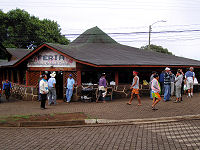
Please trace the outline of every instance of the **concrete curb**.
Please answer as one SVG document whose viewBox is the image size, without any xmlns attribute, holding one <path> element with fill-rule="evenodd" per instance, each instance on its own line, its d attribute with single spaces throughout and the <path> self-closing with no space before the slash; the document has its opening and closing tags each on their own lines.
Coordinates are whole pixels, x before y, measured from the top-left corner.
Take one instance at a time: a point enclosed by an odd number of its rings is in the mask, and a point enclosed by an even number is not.
<svg viewBox="0 0 200 150">
<path fill-rule="evenodd" d="M 181 116 L 167 117 L 153 118 L 137 119 L 133 119 L 117 120 L 101 119 L 85 119 L 85 123 L 88 124 L 112 124 L 114 123 L 127 124 L 125 123 L 132 124 L 130 123 L 135 124 L 149 123 L 164 122 L 171 122 L 176 121 L 187 120 L 200 119 L 200 114 L 196 115 L 187 115 Z"/>
<path fill-rule="evenodd" d="M 90 127 L 108 126 L 127 125 L 140 124 L 155 123 L 174 122 L 178 121 L 191 120 L 196 120 L 200 119 L 200 114 L 196 115 L 186 115 L 182 116 L 166 117 L 154 118 L 136 119 L 115 120 L 103 119 L 86 119 L 82 120 L 64 121 L 37 121 L 21 122 L 17 125 L 19 126 L 11 127 L 0 127 L 1 128 L 36 128 L 41 129 L 41 128 L 45 129 L 60 128 L 71 128 Z"/>
<path fill-rule="evenodd" d="M 85 121 L 83 120 L 73 120 L 71 121 L 34 121 L 24 122 L 20 122 L 18 125 L 18 127 L 40 127 L 55 126 L 68 126 L 81 125 L 85 125 Z"/>
</svg>

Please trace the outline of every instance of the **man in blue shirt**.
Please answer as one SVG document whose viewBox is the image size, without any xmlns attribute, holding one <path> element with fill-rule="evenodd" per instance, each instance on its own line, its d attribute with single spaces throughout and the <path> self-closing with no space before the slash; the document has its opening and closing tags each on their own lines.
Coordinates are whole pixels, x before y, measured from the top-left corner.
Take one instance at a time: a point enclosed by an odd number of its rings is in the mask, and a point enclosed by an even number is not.
<svg viewBox="0 0 200 150">
<path fill-rule="evenodd" d="M 48 87 L 49 91 L 48 96 L 48 104 L 51 105 L 53 104 L 56 105 L 56 89 L 55 85 L 56 83 L 56 79 L 55 78 L 56 74 L 54 71 L 51 75 L 50 73 L 51 78 L 48 80 Z"/>
<path fill-rule="evenodd" d="M 67 83 L 66 96 L 67 103 L 69 103 L 71 99 L 73 93 L 75 81 L 74 80 L 72 77 L 72 74 L 70 74 L 68 80 L 67 78 Z"/>
<path fill-rule="evenodd" d="M 7 79 L 5 83 L 3 83 L 3 89 L 6 97 L 6 101 L 7 99 L 8 101 L 11 94 L 10 91 L 11 93 L 11 88 L 12 88 L 11 84 Z"/>
</svg>

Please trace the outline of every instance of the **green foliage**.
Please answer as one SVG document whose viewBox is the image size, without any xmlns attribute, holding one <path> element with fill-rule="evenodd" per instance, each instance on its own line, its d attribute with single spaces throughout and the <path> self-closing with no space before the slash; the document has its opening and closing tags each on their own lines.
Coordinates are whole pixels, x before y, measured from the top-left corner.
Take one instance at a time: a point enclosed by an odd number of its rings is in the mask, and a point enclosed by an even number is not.
<svg viewBox="0 0 200 150">
<path fill-rule="evenodd" d="M 171 51 L 170 53 L 167 48 L 163 48 L 162 46 L 159 46 L 151 44 L 150 47 L 148 45 L 140 47 L 142 48 L 140 49 L 149 50 L 150 50 L 162 53 L 173 55 Z"/>
<path fill-rule="evenodd" d="M 20 9 L 15 9 L 17 10 L 12 10 L 7 13 L 4 13 L 4 12 L 0 10 L 0 41 L 5 47 L 20 48 L 26 48 L 31 45 L 33 45 L 37 46 L 45 42 L 53 43 L 66 44 L 66 46 L 69 42 L 69 40 L 64 37 L 61 33 L 61 29 L 57 22 L 46 19 L 41 20 L 35 16 L 31 16 L 28 12 L 25 11 Z"/>
</svg>

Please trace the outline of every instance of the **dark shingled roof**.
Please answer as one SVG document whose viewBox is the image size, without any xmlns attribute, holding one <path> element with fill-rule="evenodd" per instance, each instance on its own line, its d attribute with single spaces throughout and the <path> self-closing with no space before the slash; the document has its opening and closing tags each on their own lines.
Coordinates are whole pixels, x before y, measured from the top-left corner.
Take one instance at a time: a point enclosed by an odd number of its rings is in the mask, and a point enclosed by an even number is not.
<svg viewBox="0 0 200 150">
<path fill-rule="evenodd" d="M 17 58 L 15 59 L 20 59 L 24 57 L 26 55 L 32 51 L 33 50 L 28 49 L 16 48 L 7 48 L 7 51 L 13 56 Z"/>
<path fill-rule="evenodd" d="M 175 56 L 162 53 L 155 52 L 153 51 L 143 50 L 136 48 L 119 44 L 97 27 L 92 28 L 86 31 L 71 43 L 68 45 L 64 45 L 48 43 L 46 44 L 72 57 L 77 60 L 100 66 L 103 65 L 109 66 L 126 65 L 134 65 L 161 66 L 200 66 L 200 61 Z"/>
<path fill-rule="evenodd" d="M 50 47 L 59 51 L 67 55 L 80 62 L 85 63 L 96 66 L 188 66 L 200 66 L 200 61 L 195 60 L 176 56 L 152 51 L 144 50 L 128 46 L 123 45 L 118 43 L 97 27 L 89 29 L 82 34 L 76 39 L 68 45 L 55 44 L 51 43 L 45 43 Z M 12 63 L 7 63 L 7 65 L 14 65 L 23 61 L 31 56 L 31 52 L 22 50 L 14 51 L 8 51 L 18 58 L 18 61 L 12 61 Z M 35 49 L 39 50 L 42 45 Z M 0 66 L 4 66 L 6 64 L 0 65 Z"/>
</svg>

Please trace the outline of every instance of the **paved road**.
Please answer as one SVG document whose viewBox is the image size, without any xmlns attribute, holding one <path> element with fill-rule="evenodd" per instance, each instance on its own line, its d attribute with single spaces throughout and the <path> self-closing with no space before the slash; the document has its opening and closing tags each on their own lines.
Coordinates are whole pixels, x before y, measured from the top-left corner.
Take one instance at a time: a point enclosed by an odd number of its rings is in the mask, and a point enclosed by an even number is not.
<svg viewBox="0 0 200 150">
<path fill-rule="evenodd" d="M 162 117 L 169 117 L 187 115 L 195 115 L 200 114 L 200 93 L 196 93 L 192 99 L 188 99 L 185 95 L 184 97 L 184 101 L 180 103 L 173 103 L 173 100 L 168 102 L 160 101 L 157 106 L 158 111 L 152 111 L 151 108 L 152 101 L 147 97 L 141 97 L 142 102 L 142 106 L 137 106 L 137 101 L 138 100 L 134 99 L 132 105 L 127 105 L 128 99 L 115 99 L 112 101 L 105 103 L 94 103 L 96 102 L 89 103 L 77 102 L 73 102 L 69 104 L 62 102 L 55 106 L 47 106 L 48 109 L 44 110 L 40 110 L 40 102 L 32 101 L 15 101 L 11 100 L 10 102 L 4 102 L 0 104 L 0 116 L 18 115 L 27 114 L 45 114 L 66 112 L 70 113 L 77 112 L 83 112 L 91 117 L 89 118 L 108 119 L 139 119 L 157 117 L 155 118 Z"/>
<path fill-rule="evenodd" d="M 145 124 L 131 125 L 109 126 L 93 127 L 71 128 L 47 129 L 0 129 L 0 149 L 3 150 L 61 150 L 69 149 L 70 150 L 196 150 L 200 149 L 200 120 L 189 120 L 191 121 L 186 121 L 166 123 L 159 123 Z"/>
</svg>

